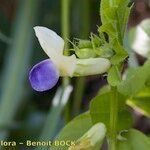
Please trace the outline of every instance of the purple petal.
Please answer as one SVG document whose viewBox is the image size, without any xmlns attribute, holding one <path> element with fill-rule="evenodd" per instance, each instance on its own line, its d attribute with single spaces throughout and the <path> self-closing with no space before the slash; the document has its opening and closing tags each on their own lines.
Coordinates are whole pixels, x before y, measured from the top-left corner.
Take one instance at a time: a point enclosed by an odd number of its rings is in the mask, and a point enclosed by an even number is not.
<svg viewBox="0 0 150 150">
<path fill-rule="evenodd" d="M 52 88 L 57 84 L 59 77 L 59 72 L 57 68 L 55 66 L 50 59 L 45 59 L 47 60 L 42 61 L 34 66 L 33 67 L 30 72 L 29 74 L 29 78 L 32 88 L 37 91 L 44 91 L 48 90 Z"/>
</svg>

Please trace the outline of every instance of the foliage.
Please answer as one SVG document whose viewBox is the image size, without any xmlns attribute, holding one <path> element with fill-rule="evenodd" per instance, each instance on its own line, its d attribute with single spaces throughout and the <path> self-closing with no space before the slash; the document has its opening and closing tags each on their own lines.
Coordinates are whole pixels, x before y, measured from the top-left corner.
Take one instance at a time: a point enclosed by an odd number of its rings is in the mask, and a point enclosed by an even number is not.
<svg viewBox="0 0 150 150">
<path fill-rule="evenodd" d="M 106 92 L 95 97 L 91 102 L 90 108 L 90 112 L 93 124 L 97 123 L 98 122 L 104 122 L 107 127 L 108 133 L 108 135 L 111 129 L 110 126 L 110 111 L 111 99 L 113 99 L 113 93 L 114 91 L 110 90 L 112 91 Z M 118 117 L 117 130 L 118 132 L 122 130 L 129 129 L 131 126 L 132 128 L 132 119 L 131 115 L 127 110 L 126 106 L 125 105 L 126 97 L 123 95 L 117 92 L 118 96 L 117 95 L 118 99 Z"/>
<path fill-rule="evenodd" d="M 130 129 L 124 136 L 124 140 L 119 142 L 118 145 L 117 149 L 120 150 L 135 150 L 133 149 L 138 150 L 148 150 L 150 146 L 150 142 L 149 138 L 144 135 L 144 134 L 139 131 L 134 129 Z"/>
</svg>

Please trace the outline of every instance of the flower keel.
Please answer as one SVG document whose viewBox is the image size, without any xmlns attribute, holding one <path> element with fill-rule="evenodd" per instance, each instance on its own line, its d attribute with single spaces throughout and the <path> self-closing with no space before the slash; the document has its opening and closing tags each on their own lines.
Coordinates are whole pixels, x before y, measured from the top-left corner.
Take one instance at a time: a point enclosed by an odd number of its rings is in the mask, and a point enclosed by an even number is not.
<svg viewBox="0 0 150 150">
<path fill-rule="evenodd" d="M 57 84 L 59 77 L 59 72 L 57 68 L 55 66 L 50 59 L 47 59 L 39 63 L 34 66 L 33 67 L 30 72 L 29 74 L 29 78 L 32 88 L 37 91 L 46 91 L 52 88 Z"/>
</svg>

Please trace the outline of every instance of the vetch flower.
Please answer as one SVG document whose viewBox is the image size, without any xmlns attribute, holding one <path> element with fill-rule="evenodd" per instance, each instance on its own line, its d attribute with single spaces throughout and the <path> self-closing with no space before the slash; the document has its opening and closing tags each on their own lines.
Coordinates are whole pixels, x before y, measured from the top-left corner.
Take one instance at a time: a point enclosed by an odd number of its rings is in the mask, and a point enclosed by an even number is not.
<svg viewBox="0 0 150 150">
<path fill-rule="evenodd" d="M 48 56 L 49 58 L 39 63 L 32 68 L 29 74 L 29 79 L 32 87 L 37 91 L 45 91 L 50 89 L 54 87 L 56 84 L 60 76 L 67 76 L 71 77 L 76 76 L 84 76 L 91 75 L 100 74 L 104 73 L 110 68 L 111 64 L 109 60 L 104 58 L 99 58 L 79 59 L 75 56 L 77 55 L 65 56 L 63 55 L 64 45 L 64 40 L 58 35 L 53 31 L 49 29 L 44 27 L 36 26 L 35 28 L 34 26 L 35 33 L 37 37 L 42 48 Z"/>
<path fill-rule="evenodd" d="M 35 32 L 37 37 L 39 41 L 41 46 L 45 52 L 56 66 L 60 72 L 60 75 L 65 76 L 72 76 L 75 68 L 76 62 L 76 57 L 75 55 L 69 56 L 64 56 L 63 54 L 64 44 L 64 40 L 53 31 L 47 28 L 43 27 L 36 26 L 38 27 L 34 27 Z"/>
<path fill-rule="evenodd" d="M 135 36 L 132 46 L 133 50 L 138 54 L 144 57 L 149 57 L 150 53 L 150 19 L 146 19 L 142 21 L 136 28 L 135 32 Z"/>
<path fill-rule="evenodd" d="M 94 146 L 98 145 L 96 144 L 100 145 L 102 144 L 104 137 L 105 139 L 106 132 L 106 128 L 104 124 L 102 123 L 98 123 L 96 124 L 87 131 L 82 137 L 77 140 L 76 145 L 74 145 L 70 146 L 68 150 L 93 150 Z"/>
</svg>

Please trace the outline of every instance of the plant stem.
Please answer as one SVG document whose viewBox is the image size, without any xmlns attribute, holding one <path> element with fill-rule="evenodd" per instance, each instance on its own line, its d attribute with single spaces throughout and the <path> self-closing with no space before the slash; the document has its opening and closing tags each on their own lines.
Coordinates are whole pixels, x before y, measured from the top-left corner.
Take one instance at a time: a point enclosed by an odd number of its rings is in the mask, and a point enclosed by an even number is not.
<svg viewBox="0 0 150 150">
<path fill-rule="evenodd" d="M 61 11 L 62 17 L 61 16 L 62 21 L 61 22 L 62 36 L 65 41 L 65 50 L 67 51 L 64 51 L 64 55 L 69 55 L 68 48 L 69 50 L 69 43 L 67 39 L 69 39 L 70 35 L 70 27 L 69 29 L 70 23 L 69 24 L 70 20 L 69 17 L 70 11 L 70 0 L 62 0 L 61 9 L 62 13 Z M 66 106 L 65 111 L 65 122 L 68 122 L 69 121 L 71 117 L 70 116 L 71 112 L 70 114 L 70 109 L 69 102 Z M 66 78 L 63 78 L 63 85 L 64 89 L 68 84 L 69 86 L 70 81 L 68 77 L 64 77 Z"/>
<path fill-rule="evenodd" d="M 117 142 L 116 138 L 117 136 L 117 128 L 118 112 L 118 95 L 117 91 L 113 86 L 112 88 L 112 92 L 110 104 L 110 133 L 109 146 L 109 150 L 116 150 L 116 146 Z"/>
<path fill-rule="evenodd" d="M 80 26 L 79 33 L 80 31 L 80 37 L 83 38 L 87 38 L 89 34 L 90 28 L 90 0 L 81 0 L 83 1 L 78 1 L 78 7 L 80 4 L 80 16 L 81 16 L 80 20 L 82 20 Z M 80 113 L 81 103 L 83 98 L 85 86 L 85 77 L 79 77 L 81 78 L 77 78 L 76 81 L 74 93 L 73 98 L 73 108 L 74 114 L 75 116 L 79 114 Z"/>
<path fill-rule="evenodd" d="M 61 11 L 62 15 L 62 18 L 61 16 L 62 20 L 61 22 L 62 34 L 63 39 L 64 37 L 65 43 L 65 49 L 68 49 L 69 47 L 69 42 L 66 40 L 69 39 L 70 35 L 70 21 L 69 17 L 70 19 L 69 13 L 70 15 L 70 0 L 62 0 L 62 9 L 61 7 L 62 13 Z M 65 51 L 65 55 L 69 55 L 68 51 Z"/>
</svg>

